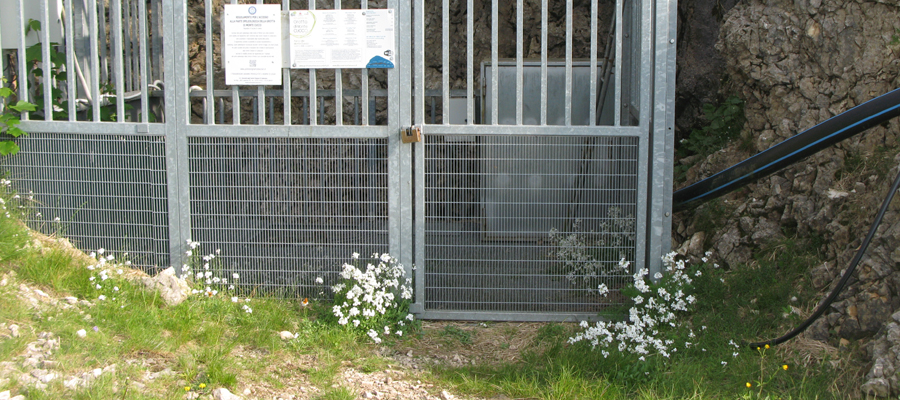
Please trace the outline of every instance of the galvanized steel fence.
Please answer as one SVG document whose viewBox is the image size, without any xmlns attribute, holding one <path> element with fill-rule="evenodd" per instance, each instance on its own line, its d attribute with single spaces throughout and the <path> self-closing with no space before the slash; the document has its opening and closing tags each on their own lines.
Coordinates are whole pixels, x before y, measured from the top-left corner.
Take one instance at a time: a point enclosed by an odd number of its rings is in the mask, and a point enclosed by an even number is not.
<svg viewBox="0 0 900 400">
<path fill-rule="evenodd" d="M 59 11 L 51 0 L 38 0 L 41 30 L 3 40 L 3 72 L 18 98 L 51 106 L 25 116 L 21 127 L 32 134 L 18 141 L 22 153 L 2 160 L 20 192 L 33 196 L 32 225 L 45 231 L 64 233 L 84 250 L 102 248 L 128 253 L 144 268 L 180 267 L 186 260 L 187 239 L 200 241 L 204 252 L 220 249 L 225 268 L 241 273 L 244 290 L 309 297 L 325 291 L 315 278 L 336 283 L 340 266 L 351 253 L 389 252 L 407 266 L 417 288 L 413 310 L 425 318 L 517 320 L 567 320 L 592 316 L 623 299 L 596 295 L 599 282 L 615 289 L 627 284 L 633 271 L 617 268 L 621 261 L 658 271 L 660 256 L 669 249 L 674 78 L 675 0 L 564 1 L 526 0 L 257 1 L 282 5 L 282 10 L 394 8 L 397 61 L 395 69 L 282 69 L 283 86 L 225 86 L 221 56 L 223 1 L 66 0 Z M 2 0 L 3 10 L 19 10 L 14 31 L 22 31 L 30 11 L 23 0 Z M 410 126 L 421 128 L 424 141 L 402 144 L 399 131 Z"/>
</svg>

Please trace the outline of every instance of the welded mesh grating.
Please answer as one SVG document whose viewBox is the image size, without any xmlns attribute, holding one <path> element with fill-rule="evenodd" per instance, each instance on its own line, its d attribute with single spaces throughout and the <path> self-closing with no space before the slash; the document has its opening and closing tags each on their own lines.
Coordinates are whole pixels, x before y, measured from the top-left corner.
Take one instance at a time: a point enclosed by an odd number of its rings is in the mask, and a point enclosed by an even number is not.
<svg viewBox="0 0 900 400">
<path fill-rule="evenodd" d="M 607 306 L 622 303 L 617 290 L 627 284 L 630 272 L 617 267 L 621 259 L 634 262 L 635 252 L 638 175 L 638 139 L 634 137 L 481 136 L 470 142 L 446 141 L 444 136 L 430 135 L 426 150 L 426 188 L 425 307 L 431 310 L 597 312 Z M 599 297 L 596 289 L 601 282 L 613 290 L 608 298 Z"/>
<path fill-rule="evenodd" d="M 388 252 L 387 195 L 387 141 L 382 139 L 189 138 L 190 186 L 192 239 L 201 243 L 203 254 L 220 249 L 219 262 L 227 277 L 236 271 L 242 276 L 238 284 L 250 289 L 260 289 L 269 293 L 307 297 L 329 296 L 326 285 L 337 283 L 340 267 L 355 252 L 365 254 Z M 314 282 L 319 277 L 323 277 L 324 285 Z"/>
<path fill-rule="evenodd" d="M 126 252 L 133 263 L 147 270 L 168 266 L 169 256 L 165 145 L 163 137 L 144 135 L 109 135 L 50 133 L 33 133 L 18 140 L 21 150 L 16 156 L 5 158 L 5 165 L 20 196 L 31 199 L 28 203 L 31 208 L 27 222 L 33 228 L 48 234 L 58 234 L 66 237 L 77 247 L 87 252 L 103 248 L 119 256 Z"/>
</svg>

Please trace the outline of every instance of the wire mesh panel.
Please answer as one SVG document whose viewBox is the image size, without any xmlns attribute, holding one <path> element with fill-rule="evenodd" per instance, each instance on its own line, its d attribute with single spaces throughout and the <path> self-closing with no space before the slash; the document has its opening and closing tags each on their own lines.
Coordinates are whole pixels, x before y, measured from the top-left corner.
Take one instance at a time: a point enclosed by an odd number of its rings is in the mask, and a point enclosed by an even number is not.
<svg viewBox="0 0 900 400">
<path fill-rule="evenodd" d="M 189 142 L 192 220 L 192 239 L 200 242 L 205 252 L 221 249 L 220 258 L 230 273 L 239 271 L 242 285 L 276 293 L 317 297 L 324 286 L 314 281 L 321 276 L 326 283 L 336 283 L 341 266 L 353 252 L 366 254 L 387 252 L 388 242 L 387 203 L 387 141 L 382 139 L 191 138 Z"/>
<path fill-rule="evenodd" d="M 431 136 L 426 148 L 425 201 L 426 224 L 425 271 L 425 308 L 432 311 L 449 310 L 598 313 L 606 306 L 622 301 L 618 296 L 600 297 L 596 289 L 601 282 L 616 290 L 626 284 L 630 271 L 619 268 L 620 260 L 635 262 L 636 234 L 638 139 L 633 137 L 581 137 L 485 136 L 472 143 L 447 142 L 443 136 Z"/>
<path fill-rule="evenodd" d="M 103 248 L 120 254 L 128 251 L 130 261 L 148 270 L 167 266 L 169 260 L 166 163 L 163 137 L 138 135 L 94 135 L 59 133 L 33 133 L 19 141 L 22 150 L 14 157 L 6 157 L 4 167 L 9 169 L 11 178 L 20 195 L 28 197 L 32 208 L 28 220 L 29 225 L 47 234 L 60 234 L 70 239 L 74 245 L 87 252 Z"/>
</svg>

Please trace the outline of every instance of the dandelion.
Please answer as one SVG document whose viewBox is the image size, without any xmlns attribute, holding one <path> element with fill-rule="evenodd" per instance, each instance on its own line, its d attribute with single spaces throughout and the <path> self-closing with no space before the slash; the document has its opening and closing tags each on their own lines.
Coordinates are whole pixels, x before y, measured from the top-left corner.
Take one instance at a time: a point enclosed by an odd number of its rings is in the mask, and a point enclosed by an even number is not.
<svg viewBox="0 0 900 400">
<path fill-rule="evenodd" d="M 191 389 L 191 387 L 189 386 L 185 386 L 184 389 L 186 391 L 190 391 Z"/>
<path fill-rule="evenodd" d="M 785 364 L 782 367 L 782 369 L 786 371 L 787 369 L 788 371 L 788 366 L 789 365 Z"/>
<path fill-rule="evenodd" d="M 201 383 L 197 386 L 201 389 L 205 388 L 206 386 L 206 384 L 205 383 Z"/>
<path fill-rule="evenodd" d="M 753 385 L 749 382 L 747 382 L 746 385 L 747 388 L 751 388 L 752 386 Z"/>
</svg>

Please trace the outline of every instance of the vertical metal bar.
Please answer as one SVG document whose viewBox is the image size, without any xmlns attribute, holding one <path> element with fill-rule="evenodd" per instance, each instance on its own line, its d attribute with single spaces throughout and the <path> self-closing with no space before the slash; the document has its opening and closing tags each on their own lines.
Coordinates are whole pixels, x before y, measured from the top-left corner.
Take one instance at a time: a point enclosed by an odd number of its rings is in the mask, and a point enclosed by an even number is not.
<svg viewBox="0 0 900 400">
<path fill-rule="evenodd" d="M 597 47 L 598 25 L 597 16 L 598 18 L 598 7 L 597 0 L 591 0 L 590 51 L 590 89 L 589 112 L 589 126 L 595 126 L 597 121 L 597 112 L 596 108 L 597 102 Z"/>
<path fill-rule="evenodd" d="M 565 65 L 565 126 L 572 126 L 572 52 L 573 8 L 573 0 L 566 0 L 566 32 Z"/>
<path fill-rule="evenodd" d="M 108 62 L 109 58 L 107 52 L 107 44 L 109 43 L 109 39 L 106 34 L 107 30 L 106 21 L 107 10 L 105 8 L 105 0 L 100 0 L 99 2 L 95 1 L 95 3 L 99 9 L 98 13 L 99 19 L 97 21 L 99 25 L 99 31 L 104 37 L 100 45 L 99 49 L 94 48 L 99 52 L 100 68 L 99 72 L 101 82 L 106 83 L 110 82 L 108 73 L 109 67 Z"/>
<path fill-rule="evenodd" d="M 499 39 L 498 35 L 499 23 L 499 8 L 498 1 L 492 1 L 491 22 L 491 110 L 491 125 L 497 125 L 499 120 L 498 103 L 499 105 L 498 92 L 499 79 L 498 72 L 498 45 Z M 481 80 L 484 81 L 484 76 Z"/>
<path fill-rule="evenodd" d="M 517 17 L 516 46 L 516 125 L 523 125 L 523 77 L 524 73 L 523 68 L 523 41 L 524 9 L 523 0 L 517 0 Z"/>
<path fill-rule="evenodd" d="M 205 49 L 206 57 L 205 61 L 206 83 L 206 105 L 205 114 L 210 115 L 207 119 L 206 123 L 211 124 L 215 124 L 215 113 L 214 90 L 215 90 L 213 76 L 214 72 L 213 63 L 213 59 L 214 47 L 212 29 L 213 31 L 212 4 L 212 0 L 205 0 L 205 39 L 206 45 Z"/>
<path fill-rule="evenodd" d="M 474 0 L 467 0 L 467 40 L 466 49 L 467 57 L 466 72 L 467 113 L 467 124 L 471 126 L 474 122 L 474 110 L 473 87 L 473 70 L 474 54 L 473 50 L 474 32 Z"/>
<path fill-rule="evenodd" d="M 282 68 L 283 109 L 283 124 L 288 126 L 292 124 L 292 106 L 291 104 L 292 96 L 291 89 L 292 91 L 291 68 Z M 282 0 L 282 10 L 286 11 L 290 10 L 290 0 Z"/>
<path fill-rule="evenodd" d="M 365 68 L 361 70 L 361 103 L 362 108 L 361 123 L 363 125 L 369 125 L 370 123 L 368 114 L 369 112 L 369 78 L 368 69 Z M 362 10 L 366 10 L 368 7 L 368 0 L 360 0 Z"/>
<path fill-rule="evenodd" d="M 316 69 L 309 69 L 308 79 L 309 91 L 308 97 L 309 99 L 309 125 L 317 125 L 318 123 L 316 112 L 317 108 L 317 94 Z M 309 10 L 315 10 L 316 4 L 316 0 L 309 0 L 308 7 Z"/>
<path fill-rule="evenodd" d="M 19 89 L 18 98 L 25 101 L 29 101 L 28 91 L 28 87 L 25 37 L 24 30 L 19 37 L 17 55 L 18 75 L 17 77 Z M 24 0 L 17 1 L 19 21 L 25 22 L 24 15 Z M 29 113 L 23 113 L 19 116 L 21 120 L 29 120 Z"/>
<path fill-rule="evenodd" d="M 151 54 L 151 73 L 152 75 L 149 80 L 161 79 L 163 70 L 162 45 L 163 38 L 161 34 L 162 30 L 163 20 L 161 16 L 161 0 L 151 0 L 151 14 L 153 19 L 151 21 L 151 30 L 153 36 Z M 153 65 L 156 65 L 156 71 L 153 70 Z"/>
<path fill-rule="evenodd" d="M 124 122 L 124 87 L 123 58 L 123 28 L 122 7 L 121 0 L 112 0 L 110 13 L 112 12 L 110 32 L 113 42 L 113 48 L 110 55 L 114 57 L 114 63 L 116 103 L 116 114 L 118 122 Z"/>
<path fill-rule="evenodd" d="M 52 87 L 51 75 L 53 68 L 52 61 L 50 60 L 49 17 L 49 0 L 43 0 L 41 3 L 41 16 L 40 16 L 42 28 L 41 32 L 35 34 L 40 34 L 41 38 L 42 62 L 42 70 L 44 109 L 44 119 L 49 121 L 53 120 L 53 116 Z"/>
<path fill-rule="evenodd" d="M 100 122 L 100 107 L 101 103 L 99 87 L 100 87 L 100 65 L 98 51 L 99 51 L 98 24 L 97 0 L 90 0 L 90 11 L 89 15 L 90 21 L 90 44 L 91 48 L 90 52 L 91 66 L 91 82 L 93 121 Z"/>
<path fill-rule="evenodd" d="M 235 85 L 232 85 L 232 125 L 241 125 L 241 102 L 239 92 L 239 86 Z M 231 0 L 231 4 L 238 4 L 238 0 Z M 316 0 L 309 0 L 314 1 Z"/>
<path fill-rule="evenodd" d="M 138 19 L 139 23 L 140 47 L 140 58 L 139 62 L 140 74 L 140 79 L 139 86 L 141 102 L 141 122 L 145 123 L 149 123 L 148 68 L 148 47 L 147 38 L 148 34 L 147 29 L 147 18 L 146 1 L 138 1 L 139 8 Z"/>
<path fill-rule="evenodd" d="M 185 133 L 178 130 L 186 128 L 187 93 L 188 95 L 186 52 L 172 51 L 164 60 L 164 75 L 167 84 L 164 92 L 166 113 L 166 164 L 170 262 L 180 276 L 185 259 L 184 244 L 190 237 L 190 205 L 187 149 L 188 141 Z M 163 13 L 162 18 L 164 49 L 187 49 L 186 30 L 185 2 L 166 1 L 162 3 Z"/>
<path fill-rule="evenodd" d="M 655 0 L 654 28 L 653 49 L 654 58 L 652 75 L 653 83 L 652 105 L 647 112 L 642 111 L 641 115 L 648 114 L 652 115 L 650 153 L 651 167 L 649 191 L 646 202 L 650 203 L 647 234 L 647 261 L 651 275 L 662 269 L 660 257 L 671 249 L 671 205 L 673 172 L 670 160 L 674 151 L 674 115 L 675 41 L 676 33 L 670 7 L 675 7 L 674 0 Z"/>
<path fill-rule="evenodd" d="M 140 0 L 131 0 L 131 5 L 130 9 L 131 15 L 128 20 L 129 28 L 132 34 L 131 39 L 132 61 L 131 70 L 130 74 L 132 79 L 130 80 L 131 90 L 140 90 L 140 76 L 139 76 L 141 57 L 140 42 L 144 39 L 140 36 L 139 25 L 139 21 L 144 14 L 140 12 L 144 7 L 139 6 Z"/>
<path fill-rule="evenodd" d="M 413 18 L 415 26 L 413 29 L 415 47 L 413 60 L 414 64 L 414 81 L 415 93 L 413 97 L 414 101 L 413 108 L 415 113 L 413 121 L 414 126 L 424 124 L 425 120 L 425 78 L 424 65 L 425 47 L 424 43 L 425 39 L 425 28 L 424 19 L 425 15 L 424 8 L 424 0 L 415 0 L 414 7 L 415 14 Z"/>
<path fill-rule="evenodd" d="M 259 116 L 257 120 L 257 124 L 262 125 L 266 125 L 265 119 L 266 115 L 265 104 L 266 99 L 265 90 L 265 86 L 259 85 L 261 86 L 257 86 L 257 99 L 258 99 L 256 103 L 258 107 L 257 111 Z M 262 0 L 257 0 L 257 4 L 264 4 Z"/>
<path fill-rule="evenodd" d="M 622 103 L 621 102 L 622 90 L 621 86 L 622 82 L 622 65 L 623 43 L 623 0 L 616 0 L 615 19 L 615 63 L 613 75 L 614 77 L 614 126 L 621 126 L 621 120 Z"/>
<path fill-rule="evenodd" d="M 342 69 L 336 67 L 335 72 L 335 96 L 334 100 L 335 106 L 335 125 L 339 126 L 343 125 L 343 94 Z M 341 9 L 341 0 L 334 0 L 334 9 L 338 10 Z"/>
<path fill-rule="evenodd" d="M 129 24 L 129 11 L 128 0 L 119 0 L 118 5 L 117 21 L 114 25 L 118 26 L 115 34 L 119 37 L 120 47 L 119 52 L 116 53 L 116 57 L 122 59 L 120 62 L 124 70 L 126 70 L 130 73 L 127 75 L 123 73 L 123 76 L 129 76 L 129 80 L 133 71 L 129 68 L 132 61 L 130 50 L 131 34 Z M 129 90 L 130 83 L 123 81 L 123 90 Z M 114 29 L 111 26 L 111 33 Z M 112 16 L 112 9 L 110 13 Z"/>
<path fill-rule="evenodd" d="M 449 9 L 449 0 L 443 0 L 442 5 L 442 86 L 442 121 L 444 125 L 449 125 L 450 121 L 450 95 L 449 70 L 450 66 L 449 61 L 450 56 L 449 53 L 450 44 L 449 35 L 450 24 Z"/>
<path fill-rule="evenodd" d="M 65 0 L 65 46 L 66 56 L 67 88 L 68 106 L 67 112 L 69 121 L 76 121 L 76 105 L 77 91 L 75 83 L 75 43 L 73 23 L 73 8 L 72 0 Z"/>
<path fill-rule="evenodd" d="M 408 276 L 412 276 L 413 254 L 413 203 L 408 200 L 413 198 L 412 177 L 412 146 L 405 145 L 400 142 L 399 128 L 410 125 L 411 119 L 411 86 L 405 83 L 411 82 L 411 14 L 411 0 L 388 0 L 388 8 L 396 10 L 396 22 L 398 62 L 399 68 L 388 69 L 388 103 L 389 107 L 388 130 L 393 133 L 389 137 L 388 155 L 390 159 L 388 175 L 390 179 L 388 189 L 389 206 L 390 244 L 391 251 L 407 269 Z"/>
<path fill-rule="evenodd" d="M 541 111 L 541 125 L 547 125 L 547 121 L 548 77 L 547 65 L 548 59 L 548 47 L 547 43 L 548 39 L 548 0 L 542 0 L 541 17 L 541 101 L 540 109 Z"/>
</svg>

